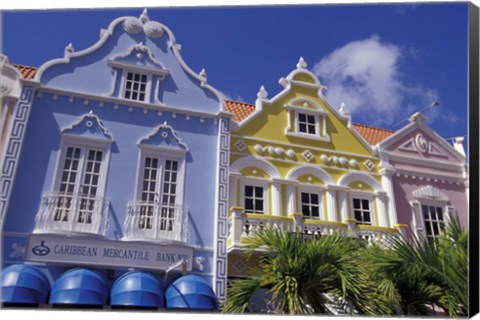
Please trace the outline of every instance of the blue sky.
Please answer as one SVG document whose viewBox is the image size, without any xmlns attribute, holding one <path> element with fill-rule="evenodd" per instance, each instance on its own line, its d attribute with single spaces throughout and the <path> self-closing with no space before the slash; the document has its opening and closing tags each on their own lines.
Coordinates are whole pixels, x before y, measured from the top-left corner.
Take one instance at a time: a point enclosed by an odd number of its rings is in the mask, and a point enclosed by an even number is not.
<svg viewBox="0 0 480 320">
<path fill-rule="evenodd" d="M 425 110 L 430 126 L 444 138 L 467 135 L 468 49 L 468 4 L 460 3 L 343 4 L 339 5 L 325 5 L 186 8 L 149 8 L 150 19 L 161 22 L 171 29 L 182 46 L 182 56 L 187 63 L 195 72 L 205 68 L 208 74 L 208 82 L 231 99 L 253 103 L 260 86 L 264 84 L 270 98 L 282 90 L 277 81 L 294 69 L 300 56 L 306 60 L 309 68 L 319 77 L 322 84 L 328 87 L 325 95 L 334 106 L 339 107 L 341 102 L 345 102 L 352 113 L 354 122 L 395 129 L 400 128 L 409 121 L 393 126 L 437 99 L 441 106 Z M 105 29 L 114 18 L 126 15 L 140 16 L 142 8 L 129 9 L 110 9 L 2 11 L 2 52 L 8 56 L 11 62 L 38 67 L 48 60 L 63 56 L 65 46 L 72 42 L 76 51 L 90 47 L 98 40 L 101 27 Z"/>
</svg>

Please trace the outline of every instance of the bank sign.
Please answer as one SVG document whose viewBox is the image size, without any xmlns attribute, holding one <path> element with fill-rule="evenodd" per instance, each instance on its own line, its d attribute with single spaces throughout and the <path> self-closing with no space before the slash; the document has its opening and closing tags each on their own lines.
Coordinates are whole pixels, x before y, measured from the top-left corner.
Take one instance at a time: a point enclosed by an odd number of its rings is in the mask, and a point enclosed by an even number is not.
<svg viewBox="0 0 480 320">
<path fill-rule="evenodd" d="M 93 266 L 114 267 L 139 268 L 163 271 L 168 270 L 182 270 L 182 265 L 186 265 L 186 271 L 191 271 L 192 267 L 193 248 L 175 245 L 154 244 L 139 242 L 128 242 L 97 239 L 90 239 L 54 236 L 54 235 L 31 234 L 28 243 L 26 251 L 26 261 Z"/>
</svg>

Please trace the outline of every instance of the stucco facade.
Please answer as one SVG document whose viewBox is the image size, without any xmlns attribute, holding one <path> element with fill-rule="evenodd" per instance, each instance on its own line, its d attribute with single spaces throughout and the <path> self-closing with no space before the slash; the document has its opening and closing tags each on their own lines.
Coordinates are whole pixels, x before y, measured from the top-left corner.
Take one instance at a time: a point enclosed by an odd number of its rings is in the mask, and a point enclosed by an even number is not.
<svg viewBox="0 0 480 320">
<path fill-rule="evenodd" d="M 183 274 L 199 275 L 213 290 L 217 304 L 225 298 L 226 277 L 227 199 L 230 114 L 225 112 L 221 95 L 208 84 L 205 72 L 194 73 L 184 62 L 173 34 L 166 26 L 150 20 L 146 9 L 140 17 L 122 17 L 111 22 L 107 29 L 101 30 L 100 39 L 89 48 L 77 53 L 71 44 L 65 48 L 64 57 L 47 62 L 38 69 L 34 79 L 26 81 L 23 90 L 28 90 L 28 127 L 21 135 L 22 148 L 16 159 L 17 173 L 7 196 L 9 204 L 3 221 L 3 267 L 26 262 L 46 264 L 41 269 L 52 284 L 67 270 L 78 267 L 95 270 L 108 279 L 110 285 L 130 268 L 161 274 L 164 287 Z"/>
<path fill-rule="evenodd" d="M 426 123 L 426 118 L 419 112 L 410 118 L 410 123 L 378 145 L 383 165 L 389 173 L 389 178 L 392 182 L 396 213 L 399 223 L 409 225 L 417 236 L 432 236 L 432 232 L 438 234 L 433 228 L 437 228 L 436 224 L 442 224 L 451 219 L 457 219 L 463 228 L 468 228 L 468 215 L 469 211 L 468 198 L 468 169 L 464 155 L 430 129 Z M 431 220 L 437 221 L 430 226 Z"/>
<path fill-rule="evenodd" d="M 400 232 L 397 220 L 391 211 L 391 196 L 386 190 L 391 190 L 391 181 L 385 181 L 377 151 L 352 127 L 351 118 L 345 105 L 338 111 L 329 104 L 323 94 L 325 89 L 308 69 L 305 61 L 301 58 L 295 69 L 279 81 L 284 89 L 270 99 L 265 88 L 261 87 L 254 107 L 227 102 L 227 109 L 236 114 L 236 121 L 232 125 L 229 205 L 231 209 L 229 243 L 229 276 L 241 276 L 249 270 L 240 255 L 242 238 L 250 236 L 256 228 L 265 225 L 275 225 L 288 232 L 297 230 L 308 235 L 320 234 L 325 235 L 335 231 L 344 231 L 369 241 L 380 240 L 386 236 Z"/>
</svg>

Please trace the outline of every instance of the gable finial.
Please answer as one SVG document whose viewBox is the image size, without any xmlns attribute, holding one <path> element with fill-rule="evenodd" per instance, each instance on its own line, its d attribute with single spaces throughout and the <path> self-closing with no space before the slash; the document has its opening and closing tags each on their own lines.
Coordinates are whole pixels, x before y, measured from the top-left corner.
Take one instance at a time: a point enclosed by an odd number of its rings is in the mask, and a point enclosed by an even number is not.
<svg viewBox="0 0 480 320">
<path fill-rule="evenodd" d="M 144 23 L 150 20 L 148 15 L 148 11 L 147 8 L 145 8 L 140 16 L 140 21 L 141 19 L 142 23 Z"/>
<path fill-rule="evenodd" d="M 298 70 L 299 69 L 305 69 L 307 66 L 307 64 L 303 57 L 300 57 L 299 61 L 296 66 Z"/>
<path fill-rule="evenodd" d="M 72 43 L 70 43 L 65 47 L 64 54 L 65 56 L 70 54 L 74 52 L 75 51 L 73 46 Z"/>
<path fill-rule="evenodd" d="M 350 113 L 348 108 L 344 102 L 342 102 L 340 107 L 339 111 L 341 115 L 348 116 Z"/>
<path fill-rule="evenodd" d="M 268 93 L 264 87 L 263 85 L 262 85 L 259 90 L 257 94 L 257 96 L 258 98 L 263 99 L 267 98 L 268 94 Z"/>
<path fill-rule="evenodd" d="M 201 71 L 200 70 L 199 76 L 206 79 L 207 77 L 207 73 L 205 69 L 203 67 Z"/>
</svg>

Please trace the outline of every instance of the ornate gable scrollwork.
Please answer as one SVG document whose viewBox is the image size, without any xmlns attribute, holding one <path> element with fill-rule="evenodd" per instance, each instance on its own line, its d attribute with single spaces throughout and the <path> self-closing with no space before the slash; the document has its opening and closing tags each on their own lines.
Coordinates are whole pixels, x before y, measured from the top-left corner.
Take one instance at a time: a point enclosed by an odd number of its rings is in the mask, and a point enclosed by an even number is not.
<svg viewBox="0 0 480 320">
<path fill-rule="evenodd" d="M 82 115 L 79 120 L 68 127 L 64 128 L 61 132 L 62 135 L 74 136 L 81 137 L 90 138 L 98 140 L 103 140 L 112 142 L 114 140 L 112 134 L 108 132 L 107 128 L 103 125 L 99 117 L 94 114 L 92 110 L 87 114 Z"/>
<path fill-rule="evenodd" d="M 149 47 L 141 42 L 129 48 L 127 52 L 116 56 L 112 59 L 108 60 L 108 65 L 112 67 L 122 69 L 129 68 L 142 69 L 147 72 L 151 74 L 155 74 L 159 76 L 164 77 L 168 74 L 168 71 L 161 62 L 157 60 L 152 52 Z"/>
<path fill-rule="evenodd" d="M 146 146 L 169 149 L 173 151 L 175 150 L 183 152 L 188 152 L 188 148 L 186 144 L 179 138 L 173 128 L 166 123 L 168 122 L 164 122 L 164 123 L 156 128 L 151 134 L 144 138 L 139 141 L 139 146 Z"/>
<path fill-rule="evenodd" d="M 416 153 L 420 153 L 426 155 L 437 157 L 445 158 L 447 157 L 437 145 L 436 143 L 427 139 L 422 133 L 418 133 L 413 137 L 409 139 L 398 147 L 398 150 L 403 151 Z"/>
</svg>

